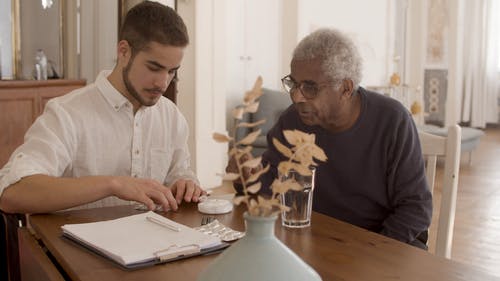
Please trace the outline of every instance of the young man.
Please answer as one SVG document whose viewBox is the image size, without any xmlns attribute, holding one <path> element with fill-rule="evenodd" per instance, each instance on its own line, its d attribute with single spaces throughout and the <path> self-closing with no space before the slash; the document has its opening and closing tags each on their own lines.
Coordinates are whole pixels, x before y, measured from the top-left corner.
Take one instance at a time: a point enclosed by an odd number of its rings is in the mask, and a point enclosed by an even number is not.
<svg viewBox="0 0 500 281">
<path fill-rule="evenodd" d="M 278 121 L 268 134 L 268 149 L 263 156 L 263 163 L 272 165 L 270 172 L 261 178 L 264 186 L 269 186 L 276 174 L 276 167 L 283 158 L 272 144 L 272 138 L 276 138 L 286 144 L 282 130 L 295 129 L 316 134 L 316 142 L 326 153 L 328 160 L 317 167 L 313 205 L 314 210 L 364 228 L 422 248 L 426 248 L 427 230 L 430 224 L 432 212 L 432 197 L 425 178 L 423 158 L 416 128 L 410 113 L 396 100 L 366 90 L 359 86 L 362 70 L 362 61 L 357 49 L 349 38 L 336 30 L 320 29 L 304 38 L 295 49 L 291 64 L 291 74 L 282 79 L 285 90 L 290 94 L 293 104 L 283 113 Z"/>
<path fill-rule="evenodd" d="M 14 152 L 9 161 L 0 172 L 0 210 L 10 213 L 32 213 L 49 212 L 79 206 L 95 207 L 123 204 L 132 201 L 142 203 L 152 210 L 159 204 L 166 210 L 176 210 L 182 201 L 196 201 L 203 192 L 189 166 L 189 155 L 187 146 L 188 130 L 187 122 L 174 104 L 162 96 L 179 68 L 189 40 L 186 27 L 180 17 L 170 8 L 154 2 L 144 2 L 129 10 L 122 27 L 117 48 L 117 63 L 114 70 L 101 72 L 94 83 L 61 97 L 49 101 L 42 116 L 38 118 L 26 134 L 24 143 Z"/>
</svg>

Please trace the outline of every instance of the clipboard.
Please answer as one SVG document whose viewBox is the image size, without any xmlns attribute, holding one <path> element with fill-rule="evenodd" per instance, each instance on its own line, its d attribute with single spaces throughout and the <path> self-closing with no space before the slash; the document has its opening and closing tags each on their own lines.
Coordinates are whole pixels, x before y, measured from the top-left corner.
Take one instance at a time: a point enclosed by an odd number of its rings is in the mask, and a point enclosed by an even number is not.
<svg viewBox="0 0 500 281">
<path fill-rule="evenodd" d="M 124 269 L 132 270 L 170 262 L 191 257 L 219 253 L 231 244 L 223 242 L 218 238 L 200 232 L 194 229 L 167 219 L 153 212 L 148 212 L 142 214 L 125 217 L 113 220 L 90 223 L 62 225 L 63 237 L 91 251 L 112 261 Z M 157 223 L 152 223 L 150 218 L 169 225 L 174 229 L 169 229 Z"/>
</svg>

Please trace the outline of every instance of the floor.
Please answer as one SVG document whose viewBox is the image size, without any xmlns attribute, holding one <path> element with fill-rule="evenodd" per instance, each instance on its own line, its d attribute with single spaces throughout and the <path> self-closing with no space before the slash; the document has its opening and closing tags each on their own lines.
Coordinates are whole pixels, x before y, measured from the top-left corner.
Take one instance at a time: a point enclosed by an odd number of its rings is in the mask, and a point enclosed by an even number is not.
<svg viewBox="0 0 500 281">
<path fill-rule="evenodd" d="M 471 162 L 469 165 L 469 153 L 463 154 L 460 168 L 455 223 L 455 229 L 452 250 L 452 260 L 472 265 L 482 269 L 489 273 L 500 277 L 500 127 L 486 129 L 478 147 L 472 154 Z M 439 214 L 440 185 L 436 185 L 434 201 L 434 217 Z M 214 193 L 225 193 L 232 190 L 231 185 L 226 183 Z M 434 249 L 432 232 L 435 225 L 430 228 L 430 252 Z M 438 170 L 437 177 L 442 172 Z"/>
<path fill-rule="evenodd" d="M 468 154 L 463 155 L 460 168 L 455 223 L 455 229 L 452 250 L 452 259 L 461 262 L 473 265 L 483 269 L 492 274 L 500 277 L 500 127 L 486 129 L 486 135 L 482 137 L 481 141 L 477 149 L 473 152 L 471 165 L 468 164 Z"/>
</svg>

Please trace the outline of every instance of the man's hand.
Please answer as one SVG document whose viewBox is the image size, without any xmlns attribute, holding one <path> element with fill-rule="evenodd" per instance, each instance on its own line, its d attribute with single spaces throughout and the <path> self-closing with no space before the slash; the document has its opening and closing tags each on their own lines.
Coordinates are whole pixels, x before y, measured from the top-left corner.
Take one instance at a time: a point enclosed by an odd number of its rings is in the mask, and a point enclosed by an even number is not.
<svg viewBox="0 0 500 281">
<path fill-rule="evenodd" d="M 205 195 L 207 193 L 203 189 L 194 182 L 190 180 L 178 179 L 170 188 L 175 198 L 177 205 L 181 204 L 182 200 L 189 202 L 198 202 L 201 195 Z"/>
<path fill-rule="evenodd" d="M 164 210 L 178 210 L 178 204 L 171 189 L 154 180 L 148 179 L 142 179 L 127 177 L 113 177 L 112 191 L 113 195 L 125 200 L 140 202 L 147 206 L 149 210 L 154 210 L 157 205 L 161 205 Z"/>
</svg>

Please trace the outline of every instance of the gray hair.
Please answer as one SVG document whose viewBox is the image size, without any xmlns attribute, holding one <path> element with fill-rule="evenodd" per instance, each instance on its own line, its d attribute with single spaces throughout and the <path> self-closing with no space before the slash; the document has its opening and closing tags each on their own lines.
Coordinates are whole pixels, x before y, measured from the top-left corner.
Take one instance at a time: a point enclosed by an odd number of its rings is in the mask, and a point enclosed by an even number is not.
<svg viewBox="0 0 500 281">
<path fill-rule="evenodd" d="M 324 72 L 337 84 L 346 79 L 352 79 L 356 91 L 362 78 L 362 59 L 357 49 L 352 40 L 338 30 L 323 28 L 315 31 L 301 40 L 295 49 L 293 55 L 293 60 L 308 60 L 318 58 L 322 60 L 322 67 Z"/>
</svg>

